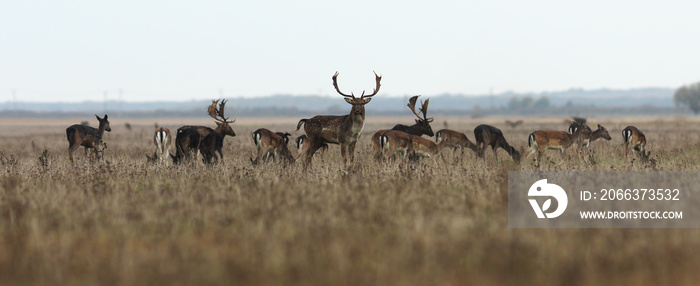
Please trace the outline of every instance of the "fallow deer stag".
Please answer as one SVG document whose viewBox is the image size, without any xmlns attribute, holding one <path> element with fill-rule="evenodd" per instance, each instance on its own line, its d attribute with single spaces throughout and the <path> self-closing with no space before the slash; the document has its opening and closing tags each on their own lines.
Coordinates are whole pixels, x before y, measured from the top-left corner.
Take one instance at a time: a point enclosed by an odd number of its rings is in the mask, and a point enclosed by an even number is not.
<svg viewBox="0 0 700 286">
<path fill-rule="evenodd" d="M 644 155 L 648 157 L 648 153 L 645 153 L 646 139 L 644 133 L 634 126 L 628 126 L 622 130 L 622 134 L 624 142 L 625 148 L 625 157 L 628 157 L 629 150 L 631 150 L 639 155 L 644 159 Z"/>
<path fill-rule="evenodd" d="M 213 100 L 207 111 L 210 116 L 216 121 L 217 127 L 214 129 L 204 126 L 190 126 L 188 125 L 178 128 L 176 142 L 176 155 L 172 157 L 174 162 L 179 162 L 186 158 L 190 157 L 188 149 L 198 150 L 202 153 L 205 163 L 210 163 L 213 158 L 218 162 L 218 158 L 216 158 L 216 152 L 223 163 L 223 156 L 222 152 L 223 140 L 226 135 L 233 136 L 237 136 L 229 124 L 235 123 L 235 119 L 230 121 L 228 117 L 226 117 L 224 111 L 227 100 L 223 100 Z M 184 132 L 193 130 L 199 134 L 198 139 L 200 140 L 195 144 L 191 144 L 192 132 Z M 188 139 L 178 140 L 179 137 L 187 135 Z M 188 146 L 179 146 L 180 143 L 185 144 L 186 142 Z M 206 141 L 206 144 L 201 144 Z M 204 148 L 204 153 L 202 149 Z"/>
<path fill-rule="evenodd" d="M 464 154 L 464 149 L 465 147 L 470 149 L 476 153 L 478 153 L 476 145 L 469 140 L 466 134 L 456 131 L 448 129 L 443 129 L 436 132 L 436 142 L 439 143 L 445 142 L 446 147 L 453 147 L 453 155 L 457 149 L 461 149 L 462 154 Z"/>
<path fill-rule="evenodd" d="M 88 153 L 88 148 L 92 148 L 94 150 L 96 158 L 100 159 L 104 148 L 106 148 L 106 145 L 103 141 L 103 137 L 104 131 L 111 132 L 111 128 L 108 119 L 108 117 L 105 113 L 104 118 L 100 118 L 99 116 L 95 115 L 99 123 L 98 129 L 88 126 L 80 124 L 76 124 L 69 127 L 66 130 L 67 139 L 69 143 L 69 149 L 68 147 L 70 161 L 73 162 L 73 153 L 79 146 L 84 146 L 86 157 Z"/>
<path fill-rule="evenodd" d="M 490 125 L 483 124 L 478 126 L 474 129 L 475 141 L 476 141 L 477 157 L 483 157 L 486 161 L 485 151 L 488 146 L 491 146 L 497 162 L 498 162 L 497 151 L 498 147 L 504 149 L 516 163 L 520 163 L 520 152 L 510 145 L 509 145 L 500 129 Z"/>
<path fill-rule="evenodd" d="M 257 157 L 254 159 L 250 158 L 252 165 L 258 165 L 261 161 L 267 161 L 271 157 L 276 160 L 278 156 L 285 160 L 286 163 L 293 164 L 295 160 L 291 152 L 288 148 L 287 145 L 289 133 L 273 132 L 264 128 L 260 128 L 253 132 L 252 135 L 253 141 L 257 149 Z"/>
<path fill-rule="evenodd" d="M 153 158 L 147 155 L 148 161 L 159 161 L 162 163 L 167 162 L 166 158 L 170 157 L 169 154 L 169 149 L 172 144 L 172 140 L 169 128 L 160 127 L 155 130 L 153 140 L 155 150 Z"/>
<path fill-rule="evenodd" d="M 308 137 L 304 134 L 302 135 L 297 137 L 295 140 L 296 145 L 298 153 L 298 157 L 305 153 L 308 148 L 309 144 L 306 144 L 307 140 L 308 142 Z M 328 150 L 328 146 L 327 144 L 323 144 L 321 148 L 321 157 Z"/>
<path fill-rule="evenodd" d="M 365 95 L 363 90 L 361 97 L 355 97 L 352 93 L 349 95 L 342 93 L 338 87 L 337 80 L 338 73 L 336 72 L 332 78 L 334 87 L 338 93 L 344 97 L 346 102 L 353 106 L 349 114 L 341 116 L 318 116 L 308 119 L 301 119 L 296 127 L 298 131 L 303 123 L 305 132 L 308 138 L 308 148 L 304 154 L 305 164 L 304 168 L 308 169 L 311 165 L 314 153 L 325 144 L 339 144 L 344 165 L 347 166 L 348 154 L 351 165 L 354 160 L 354 149 L 364 127 L 365 113 L 365 109 L 364 105 L 370 102 L 372 96 L 376 95 L 380 88 L 381 77 L 375 73 L 376 86 L 372 94 Z"/>
<path fill-rule="evenodd" d="M 582 128 L 578 127 L 572 135 L 564 131 L 546 130 L 541 130 L 533 132 L 528 136 L 528 146 L 531 148 L 527 158 L 536 153 L 538 153 L 536 157 L 536 163 L 539 167 L 540 158 L 547 149 L 552 149 L 559 150 L 561 154 L 562 160 L 559 164 L 563 164 L 565 157 L 565 151 L 576 142 L 580 142 L 584 131 L 586 128 Z"/>
<path fill-rule="evenodd" d="M 402 131 L 406 133 L 419 136 L 423 135 L 434 136 L 430 123 L 433 122 L 434 118 L 427 118 L 427 114 L 429 102 L 429 98 L 421 103 L 420 114 L 416 111 L 415 107 L 419 94 L 410 98 L 407 105 L 409 108 L 418 119 L 415 120 L 415 124 L 410 126 L 399 124 L 395 125 L 391 130 L 395 130 Z M 374 149 L 374 157 L 378 160 L 383 158 L 383 148 L 380 147 L 379 137 L 387 131 L 387 129 L 382 129 L 374 133 L 371 139 Z"/>
</svg>

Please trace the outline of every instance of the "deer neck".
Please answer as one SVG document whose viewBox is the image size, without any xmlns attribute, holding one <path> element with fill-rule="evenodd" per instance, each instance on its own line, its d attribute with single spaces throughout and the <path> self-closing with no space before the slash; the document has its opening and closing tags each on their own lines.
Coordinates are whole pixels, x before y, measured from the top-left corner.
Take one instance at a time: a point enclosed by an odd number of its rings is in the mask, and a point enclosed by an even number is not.
<svg viewBox="0 0 700 286">
<path fill-rule="evenodd" d="M 590 140 L 591 142 L 596 140 L 602 137 L 602 133 L 603 133 L 601 129 L 597 129 L 591 133 Z"/>
</svg>

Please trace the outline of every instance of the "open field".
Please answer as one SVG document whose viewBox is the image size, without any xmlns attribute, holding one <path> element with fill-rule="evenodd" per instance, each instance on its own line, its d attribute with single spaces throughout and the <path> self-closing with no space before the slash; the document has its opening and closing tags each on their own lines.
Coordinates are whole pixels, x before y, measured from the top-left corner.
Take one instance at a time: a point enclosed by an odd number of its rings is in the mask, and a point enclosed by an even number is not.
<svg viewBox="0 0 700 286">
<path fill-rule="evenodd" d="M 68 159 L 65 127 L 86 119 L 95 127 L 95 117 L 70 120 L 0 120 L 0 285 L 243 285 L 398 285 L 507 285 L 623 285 L 696 284 L 700 277 L 700 229 L 509 229 L 507 223 L 507 171 L 536 169 L 530 159 L 516 165 L 502 149 L 497 163 L 488 149 L 486 163 L 468 150 L 454 158 L 451 150 L 417 164 L 378 164 L 373 161 L 369 139 L 374 131 L 397 123 L 412 124 L 413 118 L 378 118 L 368 114 L 364 133 L 357 147 L 354 167 L 344 170 L 337 145 L 321 156 L 316 155 L 313 170 L 304 174 L 300 164 L 286 168 L 270 163 L 253 168 L 248 159 L 255 153 L 250 133 L 259 127 L 301 135 L 303 131 L 293 132 L 299 118 L 278 119 L 239 119 L 233 125 L 237 137 L 226 137 L 224 144 L 225 163 L 210 167 L 202 165 L 163 166 L 146 163 L 145 154 L 153 154 L 152 138 L 155 120 L 124 120 L 110 117 L 112 132 L 106 134 L 105 162 L 86 162 L 82 148 L 76 152 L 77 164 L 72 166 Z M 604 117 L 588 119 L 592 129 L 598 122 L 608 128 L 613 141 L 595 140 L 586 155 L 590 163 L 581 162 L 574 156 L 558 167 L 559 153 L 547 151 L 540 170 L 637 170 L 700 171 L 700 122 L 697 118 Z M 526 124 L 514 129 L 504 126 L 504 118 L 437 118 L 433 125 L 434 132 L 446 126 L 465 133 L 473 141 L 473 127 L 486 122 L 501 128 L 507 140 L 518 149 L 527 145 L 527 134 L 538 129 L 567 130 L 562 118 L 523 118 Z M 621 129 L 632 123 L 645 132 L 655 164 L 646 166 L 623 157 Z M 158 123 L 173 130 L 184 124 L 214 125 L 212 119 L 158 119 Z M 49 155 L 45 161 L 38 159 L 45 149 Z M 133 130 L 124 128 L 127 121 Z"/>
</svg>

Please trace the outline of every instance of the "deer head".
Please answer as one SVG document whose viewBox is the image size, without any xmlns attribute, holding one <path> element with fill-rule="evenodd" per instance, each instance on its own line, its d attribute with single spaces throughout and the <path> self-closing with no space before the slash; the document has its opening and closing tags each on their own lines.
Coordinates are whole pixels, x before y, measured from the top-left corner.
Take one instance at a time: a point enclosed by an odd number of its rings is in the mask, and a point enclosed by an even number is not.
<svg viewBox="0 0 700 286">
<path fill-rule="evenodd" d="M 356 115 L 364 117 L 364 105 L 370 102 L 372 96 L 376 95 L 380 88 L 381 75 L 379 76 L 374 72 L 375 76 L 376 86 L 372 94 L 366 95 L 364 90 L 359 98 L 355 97 L 353 93 L 349 95 L 345 94 L 341 92 L 338 86 L 337 81 L 338 72 L 336 72 L 332 78 L 334 87 L 339 94 L 345 97 L 345 101 L 353 106 L 352 108 L 351 115 Z"/>
<path fill-rule="evenodd" d="M 230 125 L 231 123 L 235 122 L 235 119 L 231 121 L 228 117 L 225 117 L 224 112 L 225 105 L 228 100 L 221 100 L 221 103 L 219 103 L 220 99 L 216 101 L 212 100 L 212 104 L 208 107 L 208 114 L 216 121 L 217 127 L 215 131 L 223 135 L 236 136 L 235 132 L 233 130 Z M 216 107 L 218 103 L 218 108 Z"/>
<path fill-rule="evenodd" d="M 433 122 L 434 118 L 427 118 L 427 114 L 429 99 L 421 102 L 420 114 L 416 111 L 415 107 L 417 100 L 420 95 L 417 95 L 410 98 L 407 105 L 414 114 L 418 119 L 415 120 L 417 125 L 421 126 L 424 131 L 423 133 L 429 136 L 435 136 L 429 123 Z"/>
<path fill-rule="evenodd" d="M 98 129 L 100 129 L 104 130 L 108 132 L 111 132 L 111 129 L 110 124 L 108 120 L 108 117 L 105 113 L 104 118 L 101 118 L 97 115 L 95 115 L 98 121 L 99 121 L 99 125 Z"/>
</svg>

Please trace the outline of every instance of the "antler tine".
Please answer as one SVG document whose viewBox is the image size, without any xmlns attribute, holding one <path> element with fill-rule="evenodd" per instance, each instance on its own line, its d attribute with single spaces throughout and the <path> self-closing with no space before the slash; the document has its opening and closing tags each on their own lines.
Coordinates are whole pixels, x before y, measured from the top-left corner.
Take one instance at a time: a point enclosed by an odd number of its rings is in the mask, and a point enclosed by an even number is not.
<svg viewBox="0 0 700 286">
<path fill-rule="evenodd" d="M 415 109 L 415 105 L 417 101 L 417 98 L 421 95 L 415 95 L 409 99 L 409 103 L 407 105 L 412 112 L 420 119 L 422 119 L 421 117 Z"/>
<path fill-rule="evenodd" d="M 223 99 L 221 103 L 219 105 L 218 113 L 222 120 L 227 121 L 228 117 L 227 119 L 224 115 L 225 104 L 227 103 L 227 100 L 225 99 Z"/>
<path fill-rule="evenodd" d="M 212 100 L 212 104 L 209 106 L 207 111 L 210 116 L 216 120 L 220 120 L 217 117 L 218 110 L 217 109 L 217 105 L 219 101 L 220 100 Z"/>
<path fill-rule="evenodd" d="M 380 82 L 382 78 L 382 76 L 377 75 L 375 71 L 373 71 L 373 72 L 375 76 L 376 86 L 372 94 L 366 95 L 364 95 L 364 90 L 362 98 L 371 97 L 375 95 L 376 95 L 379 90 L 381 85 Z"/>
<path fill-rule="evenodd" d="M 348 95 L 341 92 L 338 86 L 337 81 L 337 77 L 339 74 L 337 71 L 336 72 L 332 78 L 333 80 L 333 85 L 338 93 L 343 96 L 346 97 L 356 98 L 353 96 L 355 95 Z"/>
<path fill-rule="evenodd" d="M 423 119 L 427 122 L 432 122 L 433 120 L 433 118 L 427 118 L 427 114 L 429 102 L 429 98 L 423 102 L 421 107 L 420 110 L 423 115 Z"/>
</svg>

